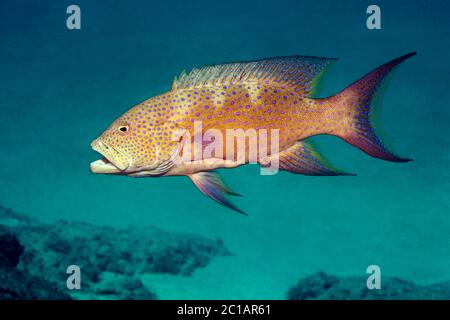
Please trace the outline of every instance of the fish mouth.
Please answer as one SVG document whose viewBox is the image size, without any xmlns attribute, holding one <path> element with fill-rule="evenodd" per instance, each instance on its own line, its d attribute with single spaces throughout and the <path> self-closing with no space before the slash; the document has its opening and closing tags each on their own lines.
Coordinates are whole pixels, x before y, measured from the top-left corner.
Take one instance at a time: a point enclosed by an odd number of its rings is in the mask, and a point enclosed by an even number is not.
<svg viewBox="0 0 450 320">
<path fill-rule="evenodd" d="M 103 157 L 103 158 L 95 161 L 90 164 L 90 170 L 94 173 L 113 174 L 124 173 L 130 166 L 131 161 L 116 149 L 112 147 L 107 145 L 103 142 L 98 139 L 91 143 L 92 149 L 100 153 Z"/>
<path fill-rule="evenodd" d="M 91 172 L 95 173 L 110 174 L 116 174 L 124 172 L 121 170 L 113 164 L 106 158 L 102 158 L 93 162 L 90 164 L 90 168 Z"/>
</svg>

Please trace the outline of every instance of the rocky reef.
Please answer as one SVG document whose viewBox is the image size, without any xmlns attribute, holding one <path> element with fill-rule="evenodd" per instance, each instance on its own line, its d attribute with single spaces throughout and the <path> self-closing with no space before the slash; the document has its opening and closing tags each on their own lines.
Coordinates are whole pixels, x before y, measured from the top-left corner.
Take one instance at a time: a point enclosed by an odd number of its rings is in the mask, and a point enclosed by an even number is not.
<svg viewBox="0 0 450 320">
<path fill-rule="evenodd" d="M 140 275 L 151 273 L 161 273 L 188 276 L 197 268 L 205 267 L 214 257 L 228 255 L 228 251 L 220 240 L 211 240 L 195 235 L 169 233 L 153 227 L 130 227 L 122 229 L 91 225 L 86 223 L 61 221 L 51 224 L 44 224 L 8 209 L 0 207 L 0 299 L 83 299 L 87 298 L 104 299 L 156 299 L 156 295 L 148 290 L 141 282 Z M 68 290 L 66 284 L 67 276 L 66 270 L 69 265 L 77 265 L 81 268 L 82 290 Z"/>
<path fill-rule="evenodd" d="M 230 254 L 222 242 L 190 234 L 177 234 L 166 232 L 154 227 L 138 227 L 114 228 L 79 222 L 58 221 L 51 224 L 44 223 L 0 206 L 0 300 L 23 299 L 140 299 L 144 300 L 157 299 L 157 295 L 146 287 L 141 280 L 141 276 L 148 274 L 164 274 L 190 276 L 196 269 L 206 267 L 213 258 Z M 349 300 L 450 299 L 450 282 L 421 286 L 409 281 L 396 278 L 382 277 L 382 290 L 367 290 L 365 277 L 339 277 L 320 272 L 302 279 L 289 290 L 286 297 L 291 300 L 309 300 L 314 299 Z M 68 290 L 66 282 L 69 275 L 66 271 L 69 265 L 79 266 L 81 271 L 81 290 Z"/>
<path fill-rule="evenodd" d="M 362 277 L 339 277 L 320 272 L 300 280 L 299 282 L 288 291 L 287 298 L 290 300 L 430 300 L 434 299 L 439 300 L 446 299 L 450 299 L 450 282 L 446 282 L 425 286 L 418 286 L 412 282 L 396 278 L 382 277 L 382 286 L 380 290 L 369 290 L 366 286 L 366 278 Z"/>
<path fill-rule="evenodd" d="M 8 229 L 0 225 L 0 300 L 28 299 L 56 299 L 65 300 L 70 299 L 70 296 L 57 289 L 53 283 L 39 277 L 34 276 L 17 268 L 19 262 L 25 248 L 20 243 L 15 234 L 11 233 Z"/>
</svg>

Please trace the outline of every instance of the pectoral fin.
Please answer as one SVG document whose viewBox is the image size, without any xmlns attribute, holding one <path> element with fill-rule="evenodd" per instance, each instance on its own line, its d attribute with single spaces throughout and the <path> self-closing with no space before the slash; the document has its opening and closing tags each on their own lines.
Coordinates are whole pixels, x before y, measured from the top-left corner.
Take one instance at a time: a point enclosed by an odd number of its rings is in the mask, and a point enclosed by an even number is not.
<svg viewBox="0 0 450 320">
<path fill-rule="evenodd" d="M 315 151 L 310 143 L 303 141 L 299 141 L 288 149 L 279 153 L 278 155 L 279 167 L 280 170 L 285 170 L 294 173 L 306 175 L 321 176 L 353 175 L 353 174 L 344 172 L 335 168 L 330 164 L 316 151 Z"/>
<path fill-rule="evenodd" d="M 219 203 L 225 206 L 242 214 L 247 215 L 247 214 L 237 207 L 228 199 L 227 195 L 238 196 L 242 196 L 239 194 L 234 192 L 225 185 L 221 179 L 218 173 L 209 171 L 207 172 L 199 172 L 192 174 L 188 175 L 194 184 L 199 188 L 201 192 L 214 200 Z"/>
</svg>

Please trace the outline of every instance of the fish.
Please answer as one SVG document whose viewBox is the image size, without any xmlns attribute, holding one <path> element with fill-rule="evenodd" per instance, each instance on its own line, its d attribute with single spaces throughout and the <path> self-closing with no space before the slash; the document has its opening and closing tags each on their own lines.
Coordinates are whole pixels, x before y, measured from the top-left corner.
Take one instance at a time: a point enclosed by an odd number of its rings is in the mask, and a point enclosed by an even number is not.
<svg viewBox="0 0 450 320">
<path fill-rule="evenodd" d="M 338 137 L 372 157 L 392 162 L 407 162 L 413 159 L 396 156 L 376 133 L 376 110 L 380 104 L 386 81 L 396 67 L 417 53 L 411 52 L 378 67 L 336 94 L 324 98 L 316 97 L 316 89 L 329 69 L 338 59 L 312 56 L 290 56 L 212 65 L 194 69 L 188 73 L 184 71 L 173 81 L 171 90 L 139 103 L 114 121 L 91 145 L 92 149 L 101 154 L 102 158 L 91 163 L 90 168 L 93 173 L 145 177 L 188 176 L 202 193 L 219 203 L 239 213 L 247 214 L 231 201 L 232 196 L 241 196 L 226 185 L 217 170 L 225 168 L 234 168 L 251 163 L 258 163 L 264 168 L 273 168 L 276 162 L 276 169 L 298 174 L 314 176 L 342 176 L 354 174 L 337 169 L 320 154 L 308 138 L 318 135 L 329 135 Z M 235 137 L 220 144 L 209 155 L 204 153 L 214 140 L 196 139 L 210 130 L 226 136 L 229 131 L 238 129 L 246 132 L 250 130 L 266 131 L 257 137 L 258 143 L 265 139 L 267 152 L 251 158 L 247 155 L 238 157 Z M 250 137 L 244 137 L 244 152 L 249 153 Z"/>
</svg>

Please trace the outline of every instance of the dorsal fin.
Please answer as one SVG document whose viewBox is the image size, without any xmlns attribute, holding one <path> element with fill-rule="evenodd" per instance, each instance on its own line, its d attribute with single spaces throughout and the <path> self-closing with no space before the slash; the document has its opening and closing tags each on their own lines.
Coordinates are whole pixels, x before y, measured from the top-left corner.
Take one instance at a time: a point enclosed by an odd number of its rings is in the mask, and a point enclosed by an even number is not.
<svg viewBox="0 0 450 320">
<path fill-rule="evenodd" d="M 295 87 L 299 93 L 310 96 L 320 77 L 331 63 L 338 59 L 330 58 L 325 58 L 310 56 L 291 56 L 289 57 L 280 57 L 244 62 L 238 62 L 216 65 L 206 66 L 200 69 L 195 68 L 188 74 L 182 72 L 180 76 L 173 81 L 172 90 L 214 86 L 220 85 L 241 84 L 252 82 L 261 82 L 265 80 L 290 86 Z"/>
</svg>

